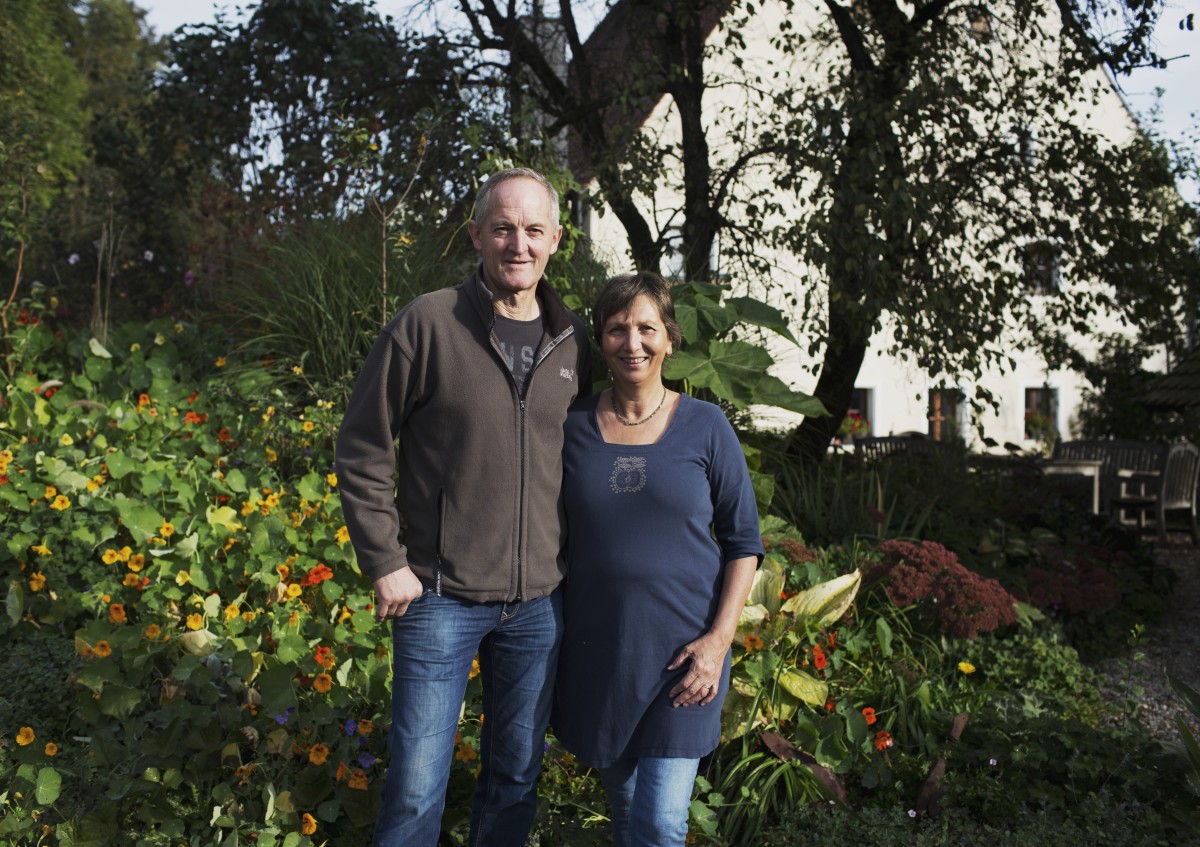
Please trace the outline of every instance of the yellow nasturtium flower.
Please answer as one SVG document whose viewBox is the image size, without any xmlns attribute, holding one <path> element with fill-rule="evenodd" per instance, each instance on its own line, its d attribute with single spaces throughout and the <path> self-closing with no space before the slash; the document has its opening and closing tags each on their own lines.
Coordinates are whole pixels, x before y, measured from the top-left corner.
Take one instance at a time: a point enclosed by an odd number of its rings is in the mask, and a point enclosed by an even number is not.
<svg viewBox="0 0 1200 847">
<path fill-rule="evenodd" d="M 36 736 L 32 728 L 28 726 L 22 726 L 18 732 L 16 740 L 19 745 L 23 746 L 27 746 L 35 740 Z"/>
<path fill-rule="evenodd" d="M 195 631 L 202 629 L 204 625 L 203 615 L 197 613 L 187 616 L 186 624 L 189 629 Z"/>
</svg>

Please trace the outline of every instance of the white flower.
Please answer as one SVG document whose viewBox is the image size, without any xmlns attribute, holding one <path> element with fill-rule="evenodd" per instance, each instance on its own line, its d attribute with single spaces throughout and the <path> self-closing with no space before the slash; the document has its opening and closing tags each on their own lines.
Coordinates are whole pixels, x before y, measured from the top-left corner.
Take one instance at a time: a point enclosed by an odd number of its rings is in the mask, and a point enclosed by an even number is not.
<svg viewBox="0 0 1200 847">
<path fill-rule="evenodd" d="M 71 253 L 67 260 L 70 265 L 78 264 L 81 258 L 78 253 Z"/>
<path fill-rule="evenodd" d="M 998 760 L 996 758 L 993 758 L 989 759 L 989 765 L 991 766 L 995 766 L 998 764 Z"/>
<path fill-rule="evenodd" d="M 918 813 L 915 809 L 911 809 L 907 811 L 910 818 L 916 818 Z"/>
<path fill-rule="evenodd" d="M 143 255 L 145 261 L 149 262 L 154 260 L 154 253 L 150 250 L 146 250 Z"/>
</svg>

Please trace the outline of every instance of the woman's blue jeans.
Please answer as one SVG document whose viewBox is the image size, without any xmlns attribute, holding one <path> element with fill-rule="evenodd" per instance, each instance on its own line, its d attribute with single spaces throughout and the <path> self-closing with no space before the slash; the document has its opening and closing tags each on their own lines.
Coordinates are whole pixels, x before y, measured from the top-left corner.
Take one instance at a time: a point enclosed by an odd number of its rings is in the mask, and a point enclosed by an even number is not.
<svg viewBox="0 0 1200 847">
<path fill-rule="evenodd" d="M 536 784 L 542 761 L 562 627 L 561 594 L 516 603 L 472 603 L 426 590 L 393 625 L 392 724 L 388 738 L 390 760 L 374 837 L 375 847 L 434 847 L 438 839 L 459 718 L 473 657 L 479 654 L 483 693 L 483 721 L 479 774 L 471 812 L 470 847 L 520 847 L 524 845 L 536 811 Z"/>
<path fill-rule="evenodd" d="M 700 759 L 641 757 L 622 760 L 599 771 L 612 808 L 612 823 L 615 847 L 682 847 L 686 842 L 690 802 Z"/>
</svg>

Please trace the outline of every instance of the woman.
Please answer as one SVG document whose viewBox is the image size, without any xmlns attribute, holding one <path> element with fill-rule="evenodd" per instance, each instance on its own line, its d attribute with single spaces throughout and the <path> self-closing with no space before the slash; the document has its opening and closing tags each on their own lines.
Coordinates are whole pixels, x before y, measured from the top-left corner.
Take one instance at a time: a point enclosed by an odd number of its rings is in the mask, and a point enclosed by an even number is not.
<svg viewBox="0 0 1200 847">
<path fill-rule="evenodd" d="M 662 382 L 662 363 L 682 340 L 668 286 L 659 276 L 645 272 L 612 279 L 598 298 L 593 315 L 594 332 L 614 380 L 611 388 L 576 402 L 567 416 L 564 453 L 564 494 L 569 530 L 569 571 L 564 610 L 566 629 L 559 664 L 554 723 L 558 739 L 585 764 L 598 768 L 611 802 L 615 845 L 684 845 L 691 793 L 700 757 L 715 749 L 720 737 L 720 711 L 729 683 L 729 648 L 763 550 L 755 501 L 742 450 L 730 424 L 716 406 L 667 390 Z"/>
</svg>

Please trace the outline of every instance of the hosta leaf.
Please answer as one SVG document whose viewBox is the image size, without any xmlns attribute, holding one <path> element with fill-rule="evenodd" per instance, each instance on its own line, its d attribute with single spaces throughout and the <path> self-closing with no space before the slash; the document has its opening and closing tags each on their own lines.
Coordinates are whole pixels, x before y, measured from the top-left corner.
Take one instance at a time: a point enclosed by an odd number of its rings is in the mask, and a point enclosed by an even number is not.
<svg viewBox="0 0 1200 847">
<path fill-rule="evenodd" d="M 808 705 L 822 707 L 827 703 L 828 694 L 828 686 L 805 672 L 787 666 L 779 673 L 779 682 L 786 691 Z"/>
<path fill-rule="evenodd" d="M 856 595 L 861 583 L 861 572 L 857 569 L 851 573 L 843 575 L 812 587 L 789 598 L 782 606 L 783 611 L 795 614 L 798 619 L 807 619 L 817 626 L 824 626 L 837 620 L 848 610 Z"/>
</svg>

